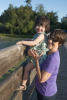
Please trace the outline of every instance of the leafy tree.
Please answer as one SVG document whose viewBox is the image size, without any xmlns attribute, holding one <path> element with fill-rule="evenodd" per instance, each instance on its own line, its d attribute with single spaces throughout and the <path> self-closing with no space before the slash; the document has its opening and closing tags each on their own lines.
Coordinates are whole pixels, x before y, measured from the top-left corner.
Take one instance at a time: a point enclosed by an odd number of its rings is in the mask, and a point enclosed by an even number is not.
<svg viewBox="0 0 67 100">
<path fill-rule="evenodd" d="M 54 28 L 58 28 L 58 17 L 56 12 L 50 11 L 52 12 L 48 12 L 47 15 L 50 20 L 51 30 L 56 29 Z"/>
<path fill-rule="evenodd" d="M 34 12 L 32 11 L 32 7 L 26 6 L 24 7 L 22 6 L 18 8 L 14 8 L 10 5 L 8 9 L 5 11 L 4 12 L 0 17 L 0 22 L 3 23 L 5 28 L 6 28 L 7 32 L 11 33 L 12 34 L 21 34 L 28 33 L 28 32 L 32 33 L 33 28 L 34 24 L 34 20 L 35 16 L 34 18 Z"/>
<path fill-rule="evenodd" d="M 31 0 L 25 0 L 25 1 L 27 5 L 27 6 L 31 6 Z"/>
<path fill-rule="evenodd" d="M 44 10 L 44 6 L 41 4 L 37 6 L 35 10 L 37 13 L 37 14 L 41 16 L 46 15 L 46 11 Z"/>
<path fill-rule="evenodd" d="M 61 28 L 67 30 L 67 15 L 61 19 Z"/>
<path fill-rule="evenodd" d="M 39 16 L 48 16 L 50 20 L 51 26 L 51 30 L 55 29 L 56 28 L 62 28 L 66 30 L 67 30 L 67 16 L 63 17 L 60 24 L 60 22 L 58 22 L 58 17 L 56 12 L 50 11 L 52 12 L 47 12 L 44 10 L 44 6 L 41 4 L 37 6 L 35 11 L 33 11 L 31 5 L 30 7 L 31 1 L 32 0 L 25 0 L 27 4 L 28 5 L 23 6 L 22 4 L 18 9 L 17 7 L 13 7 L 13 6 L 11 3 L 8 8 L 8 9 L 4 11 L 0 17 L 0 33 L 16 34 L 21 35 L 27 34 L 31 34 L 35 32 L 34 28 L 35 22 L 35 21 L 37 17 L 37 16 L 41 15 Z"/>
<path fill-rule="evenodd" d="M 5 33 L 5 28 L 3 24 L 1 22 L 0 24 L 0 33 Z"/>
</svg>

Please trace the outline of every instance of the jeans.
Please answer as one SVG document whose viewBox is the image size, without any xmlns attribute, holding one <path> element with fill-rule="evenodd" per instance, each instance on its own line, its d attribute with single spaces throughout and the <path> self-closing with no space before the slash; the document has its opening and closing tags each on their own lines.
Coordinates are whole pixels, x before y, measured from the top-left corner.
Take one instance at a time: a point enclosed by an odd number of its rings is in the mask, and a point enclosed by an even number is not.
<svg viewBox="0 0 67 100">
<path fill-rule="evenodd" d="M 36 88 L 37 98 L 39 100 L 56 100 L 56 94 L 52 96 L 44 96 L 38 92 L 38 90 Z"/>
</svg>

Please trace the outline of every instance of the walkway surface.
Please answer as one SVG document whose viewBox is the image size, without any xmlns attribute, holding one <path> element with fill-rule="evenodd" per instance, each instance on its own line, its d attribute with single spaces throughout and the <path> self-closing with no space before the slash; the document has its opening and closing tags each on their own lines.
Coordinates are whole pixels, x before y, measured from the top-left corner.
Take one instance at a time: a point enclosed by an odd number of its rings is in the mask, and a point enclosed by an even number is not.
<svg viewBox="0 0 67 100">
<path fill-rule="evenodd" d="M 56 100 L 67 100 L 67 41 L 64 46 L 60 48 L 59 52 L 60 50 L 61 63 L 58 76 L 57 81 L 58 91 Z M 31 100 L 37 100 L 36 95 L 36 93 L 35 90 L 32 96 Z"/>
</svg>

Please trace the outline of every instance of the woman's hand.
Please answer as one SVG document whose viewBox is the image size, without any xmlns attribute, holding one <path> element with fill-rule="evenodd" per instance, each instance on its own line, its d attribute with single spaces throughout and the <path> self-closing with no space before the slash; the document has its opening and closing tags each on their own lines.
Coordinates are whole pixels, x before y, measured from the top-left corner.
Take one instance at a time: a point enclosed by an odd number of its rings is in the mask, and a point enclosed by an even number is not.
<svg viewBox="0 0 67 100">
<path fill-rule="evenodd" d="M 40 57 L 35 50 L 31 50 L 30 53 L 31 51 L 32 57 L 36 60 L 34 61 L 39 60 Z"/>
<path fill-rule="evenodd" d="M 32 49 L 29 49 L 28 51 L 28 55 L 33 57 L 33 54 Z"/>
</svg>

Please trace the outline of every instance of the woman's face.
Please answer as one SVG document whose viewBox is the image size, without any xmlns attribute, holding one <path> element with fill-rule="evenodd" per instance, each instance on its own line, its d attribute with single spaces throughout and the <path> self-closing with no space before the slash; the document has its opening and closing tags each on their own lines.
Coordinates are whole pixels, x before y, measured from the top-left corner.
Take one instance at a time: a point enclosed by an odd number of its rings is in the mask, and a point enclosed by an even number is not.
<svg viewBox="0 0 67 100">
<path fill-rule="evenodd" d="M 35 29 L 37 33 L 41 33 L 45 32 L 45 27 L 41 26 L 36 26 Z"/>
<path fill-rule="evenodd" d="M 52 49 L 52 40 L 48 39 L 48 48 L 49 50 Z"/>
<path fill-rule="evenodd" d="M 57 50 L 59 46 L 59 42 L 54 42 L 50 39 L 48 39 L 48 49 L 52 51 Z"/>
</svg>

